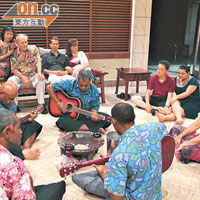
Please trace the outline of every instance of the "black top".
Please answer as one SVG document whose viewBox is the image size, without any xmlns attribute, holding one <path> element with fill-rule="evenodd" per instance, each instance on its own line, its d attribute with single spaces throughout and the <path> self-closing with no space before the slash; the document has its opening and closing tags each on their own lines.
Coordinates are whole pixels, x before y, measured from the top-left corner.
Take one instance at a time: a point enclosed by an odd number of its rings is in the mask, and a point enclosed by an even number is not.
<svg viewBox="0 0 200 200">
<path fill-rule="evenodd" d="M 196 90 L 190 95 L 187 97 L 183 99 L 186 99 L 195 103 L 199 104 L 199 84 L 197 79 L 193 77 L 192 77 L 186 85 L 182 87 L 178 87 L 176 83 L 176 85 L 175 90 L 176 95 L 178 95 L 186 91 L 189 86 L 192 85 L 197 86 Z M 177 83 L 177 78 L 175 78 L 175 80 Z"/>
<path fill-rule="evenodd" d="M 69 61 L 68 57 L 63 54 L 62 54 L 58 52 L 58 55 L 56 56 L 50 51 L 49 53 L 45 54 L 42 58 L 42 67 L 43 71 L 45 69 L 52 71 L 65 71 L 65 67 L 67 66 L 71 66 L 69 65 Z"/>
</svg>

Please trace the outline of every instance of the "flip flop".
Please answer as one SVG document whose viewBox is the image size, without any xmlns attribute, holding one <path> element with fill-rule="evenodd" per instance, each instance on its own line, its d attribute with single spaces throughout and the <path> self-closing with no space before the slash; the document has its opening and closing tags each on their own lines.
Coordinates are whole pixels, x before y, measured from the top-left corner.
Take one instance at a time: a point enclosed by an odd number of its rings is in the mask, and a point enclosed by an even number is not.
<svg viewBox="0 0 200 200">
<path fill-rule="evenodd" d="M 118 99 L 119 98 L 124 100 L 125 98 L 125 93 L 121 92 L 121 93 L 116 95 Z M 128 101 L 131 97 L 128 93 Z"/>
<path fill-rule="evenodd" d="M 152 116 L 155 116 L 156 112 L 160 112 L 156 109 L 151 109 Z"/>
</svg>

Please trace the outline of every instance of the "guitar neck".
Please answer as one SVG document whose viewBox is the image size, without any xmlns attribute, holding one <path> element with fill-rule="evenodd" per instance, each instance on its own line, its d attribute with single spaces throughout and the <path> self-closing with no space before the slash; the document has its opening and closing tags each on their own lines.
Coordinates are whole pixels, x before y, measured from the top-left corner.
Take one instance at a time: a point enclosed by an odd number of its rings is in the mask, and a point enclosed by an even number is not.
<svg viewBox="0 0 200 200">
<path fill-rule="evenodd" d="M 28 121 L 28 119 L 32 116 L 29 114 L 21 118 L 20 119 L 21 124 L 22 124 Z"/>
<path fill-rule="evenodd" d="M 79 163 L 76 163 L 76 165 L 77 169 L 88 166 L 95 164 L 102 164 L 108 161 L 110 157 L 104 157 L 106 158 L 102 158 L 95 160 L 87 161 Z"/>
<path fill-rule="evenodd" d="M 31 116 L 31 114 L 29 114 L 21 118 L 20 119 L 21 124 L 27 122 L 28 120 Z M 38 106 L 33 112 L 32 110 L 32 115 L 34 113 L 38 113 L 42 112 L 44 108 L 43 109 L 43 105 Z"/>
<path fill-rule="evenodd" d="M 84 115 L 91 116 L 93 114 L 94 114 L 99 118 L 97 119 L 104 120 L 105 120 L 105 116 L 94 113 L 86 110 L 81 109 L 76 107 L 72 107 L 71 110 Z"/>
</svg>

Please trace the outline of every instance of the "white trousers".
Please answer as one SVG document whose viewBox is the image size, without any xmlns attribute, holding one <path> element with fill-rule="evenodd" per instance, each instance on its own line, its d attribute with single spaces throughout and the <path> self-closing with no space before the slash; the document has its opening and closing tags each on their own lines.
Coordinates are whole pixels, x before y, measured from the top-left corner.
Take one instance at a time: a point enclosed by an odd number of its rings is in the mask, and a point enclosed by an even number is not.
<svg viewBox="0 0 200 200">
<path fill-rule="evenodd" d="M 43 81 L 38 80 L 38 76 L 36 73 L 33 77 L 29 77 L 29 79 L 32 84 L 35 89 L 36 87 L 36 95 L 38 102 L 38 104 L 44 104 L 45 102 L 44 103 L 45 89 L 45 80 Z M 23 87 L 23 82 L 21 78 L 20 80 L 20 78 L 16 76 L 12 76 L 7 80 L 12 82 L 17 86 L 18 90 L 20 87 Z M 16 98 L 16 105 L 18 101 Z"/>
<path fill-rule="evenodd" d="M 70 80 L 75 79 L 72 75 L 68 75 L 58 76 L 54 74 L 49 74 L 49 76 L 48 81 L 51 82 L 51 81 L 55 82 L 59 82 L 65 80 Z"/>
</svg>

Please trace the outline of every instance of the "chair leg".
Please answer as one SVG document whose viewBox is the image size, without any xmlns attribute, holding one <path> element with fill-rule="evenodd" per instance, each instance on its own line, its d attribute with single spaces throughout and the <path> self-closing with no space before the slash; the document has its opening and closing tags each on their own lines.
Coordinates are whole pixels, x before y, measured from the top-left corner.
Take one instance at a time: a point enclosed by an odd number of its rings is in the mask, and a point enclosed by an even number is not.
<svg viewBox="0 0 200 200">
<path fill-rule="evenodd" d="M 101 87 L 101 95 L 102 103 L 105 103 L 105 96 L 104 87 L 105 86 Z"/>
</svg>

